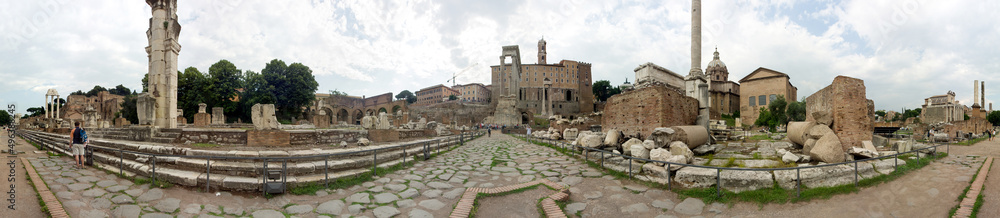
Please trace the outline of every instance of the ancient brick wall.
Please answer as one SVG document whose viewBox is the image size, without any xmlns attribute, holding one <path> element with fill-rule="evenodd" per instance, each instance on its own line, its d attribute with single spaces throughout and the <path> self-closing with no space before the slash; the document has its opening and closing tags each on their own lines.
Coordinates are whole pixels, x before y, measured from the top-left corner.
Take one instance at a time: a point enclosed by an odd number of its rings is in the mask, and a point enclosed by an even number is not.
<svg viewBox="0 0 1000 218">
<path fill-rule="evenodd" d="M 664 86 L 649 86 L 613 96 L 607 100 L 602 121 L 602 129 L 607 130 L 614 128 L 621 131 L 627 135 L 648 136 L 654 128 L 682 125 L 692 125 L 696 122 L 698 111 L 698 100 L 685 96 L 681 93 L 670 89 Z"/>
<path fill-rule="evenodd" d="M 807 105 L 807 117 L 806 121 L 815 121 L 813 113 L 819 111 L 824 111 L 831 116 L 833 122 L 831 128 L 839 138 L 844 149 L 848 149 L 852 147 L 862 147 L 862 141 L 868 141 L 872 140 L 874 116 L 874 105 L 866 97 L 866 89 L 863 80 L 853 78 L 844 76 L 839 76 L 834 79 L 832 84 L 818 91 L 806 99 Z"/>
<path fill-rule="evenodd" d="M 247 146 L 256 147 L 286 147 L 291 145 L 290 140 L 290 133 L 285 131 L 279 130 L 246 130 L 246 136 Z"/>
<path fill-rule="evenodd" d="M 739 93 L 739 107 L 742 123 L 748 125 L 752 125 L 757 119 L 760 112 L 760 108 L 764 108 L 771 102 L 770 95 L 780 95 L 784 96 L 785 100 L 789 102 L 797 100 L 797 89 L 789 83 L 787 77 L 775 76 L 770 78 L 758 79 L 744 82 L 740 84 Z M 764 96 L 766 100 L 764 105 L 759 104 L 759 96 Z M 749 99 L 752 95 L 755 101 L 753 106 L 750 105 Z"/>
<path fill-rule="evenodd" d="M 342 142 L 355 143 L 361 138 L 368 137 L 368 132 L 363 130 L 346 130 L 333 129 L 329 130 L 289 130 L 290 136 L 290 145 L 338 145 Z"/>
<path fill-rule="evenodd" d="M 971 120 L 955 121 L 951 122 L 952 125 L 945 125 L 942 131 L 947 134 L 951 137 L 966 137 L 958 135 L 960 134 L 972 133 L 977 134 L 982 134 L 989 129 L 992 128 L 992 124 L 985 119 L 976 117 L 974 117 L 969 119 Z"/>
</svg>

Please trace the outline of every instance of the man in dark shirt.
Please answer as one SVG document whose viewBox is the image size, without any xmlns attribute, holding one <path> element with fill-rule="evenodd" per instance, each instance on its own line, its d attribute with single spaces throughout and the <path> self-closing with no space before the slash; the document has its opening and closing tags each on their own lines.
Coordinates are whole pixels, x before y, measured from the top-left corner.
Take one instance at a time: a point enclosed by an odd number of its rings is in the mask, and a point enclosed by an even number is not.
<svg viewBox="0 0 1000 218">
<path fill-rule="evenodd" d="M 70 147 L 76 161 L 75 168 L 84 168 L 84 160 L 83 160 L 85 153 L 85 149 L 90 140 L 84 139 L 83 132 L 79 122 L 74 122 L 75 128 L 71 132 L 71 142 Z"/>
</svg>

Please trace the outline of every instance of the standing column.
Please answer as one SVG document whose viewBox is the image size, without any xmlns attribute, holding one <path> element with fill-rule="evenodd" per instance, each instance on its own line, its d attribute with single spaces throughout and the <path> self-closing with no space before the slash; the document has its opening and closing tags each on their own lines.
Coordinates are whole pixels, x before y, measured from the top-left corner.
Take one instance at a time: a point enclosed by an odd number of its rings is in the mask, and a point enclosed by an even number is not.
<svg viewBox="0 0 1000 218">
<path fill-rule="evenodd" d="M 60 110 L 61 106 L 59 102 L 59 96 L 57 95 L 55 96 L 56 106 L 55 104 L 56 110 L 54 116 L 55 119 L 59 119 Z"/>
<path fill-rule="evenodd" d="M 692 32 L 691 41 L 691 73 L 701 73 L 700 67 L 701 61 L 701 0 L 692 0 L 692 17 L 691 34 Z"/>
<path fill-rule="evenodd" d="M 50 118 L 51 113 L 50 112 L 50 106 L 51 108 L 50 101 L 50 97 L 51 96 L 47 95 L 45 97 L 45 118 Z"/>
</svg>

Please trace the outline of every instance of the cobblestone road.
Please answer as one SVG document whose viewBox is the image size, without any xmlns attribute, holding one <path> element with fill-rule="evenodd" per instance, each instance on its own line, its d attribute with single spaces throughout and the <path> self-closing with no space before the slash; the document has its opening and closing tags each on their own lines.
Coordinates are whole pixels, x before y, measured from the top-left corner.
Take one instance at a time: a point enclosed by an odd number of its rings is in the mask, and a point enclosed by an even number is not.
<svg viewBox="0 0 1000 218">
<path fill-rule="evenodd" d="M 566 214 L 587 217 L 673 217 L 696 216 L 720 217 L 795 216 L 837 215 L 882 216 L 903 215 L 930 210 L 934 214 L 945 213 L 968 180 L 980 159 L 968 157 L 950 157 L 887 184 L 864 189 L 859 193 L 836 196 L 830 199 L 793 204 L 766 205 L 762 208 L 756 204 L 738 203 L 734 205 L 714 204 L 705 205 L 701 200 L 692 198 L 680 199 L 674 193 L 614 178 L 586 165 L 582 161 L 561 154 L 552 149 L 527 143 L 505 135 L 482 137 L 454 150 L 434 158 L 363 184 L 343 189 L 321 190 L 312 195 L 282 195 L 268 200 L 255 193 L 205 193 L 193 188 L 175 187 L 163 189 L 140 185 L 96 169 L 74 170 L 69 157 L 41 157 L 30 160 L 72 217 L 257 217 L 378 217 L 447 217 L 467 187 L 496 187 L 517 184 L 544 178 L 570 186 L 570 201 L 566 207 Z M 520 194 L 485 198 L 478 207 L 478 217 L 538 217 L 536 203 L 544 190 L 530 190 Z"/>
</svg>

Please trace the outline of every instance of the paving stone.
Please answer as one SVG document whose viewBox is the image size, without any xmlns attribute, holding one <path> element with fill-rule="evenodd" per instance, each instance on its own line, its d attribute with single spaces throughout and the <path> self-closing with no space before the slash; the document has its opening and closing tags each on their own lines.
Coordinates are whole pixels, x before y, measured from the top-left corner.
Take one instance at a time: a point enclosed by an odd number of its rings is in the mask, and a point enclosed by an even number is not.
<svg viewBox="0 0 1000 218">
<path fill-rule="evenodd" d="M 384 187 L 382 186 L 375 186 L 368 189 L 369 192 L 379 193 L 377 192 L 382 192 L 384 191 Z"/>
<path fill-rule="evenodd" d="M 56 196 L 62 199 L 71 199 L 74 195 L 75 197 L 75 193 L 66 191 L 56 192 Z"/>
<path fill-rule="evenodd" d="M 129 204 L 134 203 L 133 199 L 129 196 L 125 195 L 118 195 L 112 198 L 111 197 L 111 202 L 115 203 L 116 204 Z"/>
<path fill-rule="evenodd" d="M 84 177 L 80 177 L 76 178 L 77 181 L 86 183 L 90 183 L 98 181 L 102 180 L 101 179 L 94 176 L 82 176 Z"/>
<path fill-rule="evenodd" d="M 401 208 L 405 208 L 412 207 L 416 206 L 416 202 L 414 200 L 410 199 L 404 199 L 406 200 L 402 200 L 396 201 L 396 203 L 397 207 Z"/>
<path fill-rule="evenodd" d="M 168 214 L 160 213 L 149 213 L 141 215 L 141 218 L 173 218 L 173 216 Z"/>
<path fill-rule="evenodd" d="M 93 209 L 91 210 L 86 210 L 80 211 L 79 217 L 84 218 L 103 218 L 108 217 L 108 214 L 106 213 L 102 210 L 97 209 Z"/>
<path fill-rule="evenodd" d="M 252 217 L 257 218 L 285 218 L 285 215 L 280 212 L 275 210 L 265 209 L 266 210 L 261 210 L 255 211 L 252 213 Z"/>
<path fill-rule="evenodd" d="M 315 192 L 315 194 L 317 197 L 321 197 L 329 195 L 329 193 L 327 191 L 323 190 L 319 190 Z"/>
<path fill-rule="evenodd" d="M 567 176 L 562 179 L 562 182 L 567 184 L 571 186 L 578 184 L 583 181 L 583 179 L 582 177 L 574 176 Z"/>
<path fill-rule="evenodd" d="M 204 205 L 203 211 L 208 213 L 221 214 L 223 213 L 220 207 L 215 205 L 207 204 L 209 205 Z"/>
<path fill-rule="evenodd" d="M 403 184 L 389 184 L 384 186 L 386 187 L 384 188 L 388 188 L 390 190 L 397 192 L 403 190 L 407 188 L 407 186 Z"/>
<path fill-rule="evenodd" d="M 591 192 L 584 193 L 584 197 L 588 199 L 594 199 L 599 198 L 603 196 L 603 193 L 599 191 L 589 191 Z"/>
<path fill-rule="evenodd" d="M 226 214 L 241 215 L 244 213 L 245 209 L 242 207 L 237 207 L 233 206 L 235 207 L 223 207 L 222 212 L 224 212 Z"/>
<path fill-rule="evenodd" d="M 362 213 L 366 208 L 366 207 L 362 205 L 355 204 L 347 207 L 348 209 L 348 213 L 354 215 Z"/>
<path fill-rule="evenodd" d="M 377 183 L 381 183 L 383 184 L 388 183 L 392 180 L 389 178 L 380 178 L 376 180 Z"/>
<path fill-rule="evenodd" d="M 97 198 L 90 201 L 90 203 L 91 207 L 95 209 L 108 209 L 111 207 L 112 203 L 110 200 L 103 198 Z"/>
<path fill-rule="evenodd" d="M 485 183 L 478 185 L 483 188 L 492 188 L 496 186 L 492 183 Z"/>
<path fill-rule="evenodd" d="M 418 175 L 414 175 L 410 174 L 411 175 L 405 175 L 403 178 L 403 179 L 408 180 L 415 180 L 419 181 L 423 179 L 422 177 Z"/>
<path fill-rule="evenodd" d="M 285 209 L 287 213 L 292 214 L 297 214 L 308 213 L 313 211 L 313 206 L 309 205 L 293 205 L 295 206 L 290 206 Z"/>
<path fill-rule="evenodd" d="M 419 209 L 413 209 L 407 214 L 409 218 L 433 218 L 434 216 L 430 213 L 426 211 Z"/>
<path fill-rule="evenodd" d="M 362 186 L 366 188 L 370 188 L 376 185 L 374 182 L 365 182 L 361 184 L 363 185 Z"/>
<path fill-rule="evenodd" d="M 674 209 L 675 203 L 668 199 L 663 199 L 661 200 L 654 200 L 650 205 L 657 208 L 670 210 Z"/>
<path fill-rule="evenodd" d="M 674 207 L 675 212 L 687 215 L 697 215 L 701 214 L 703 209 L 705 206 L 704 202 L 700 199 L 692 198 L 687 198 L 682 202 Z"/>
<path fill-rule="evenodd" d="M 197 214 L 201 212 L 201 209 L 202 205 L 196 204 L 187 204 L 182 211 L 182 213 L 193 214 Z"/>
<path fill-rule="evenodd" d="M 423 196 L 429 198 L 434 198 L 439 197 L 443 192 L 440 190 L 438 190 L 434 189 L 436 190 L 431 190 L 425 191 L 423 192 Z"/>
<path fill-rule="evenodd" d="M 117 184 L 118 183 L 113 180 L 104 180 L 96 183 L 96 185 L 100 187 L 105 188 L 112 186 L 117 185 Z"/>
<path fill-rule="evenodd" d="M 139 217 L 141 210 L 140 206 L 136 205 L 121 205 L 112 211 L 112 217 L 121 217 L 128 218 Z"/>
<path fill-rule="evenodd" d="M 586 209 L 587 205 L 586 203 L 572 203 L 565 206 L 566 214 L 570 215 L 575 214 L 578 212 Z"/>
<path fill-rule="evenodd" d="M 131 190 L 126 190 L 125 193 L 131 196 L 138 196 L 143 193 L 143 190 L 141 189 L 129 189 Z"/>
<path fill-rule="evenodd" d="M 61 176 L 74 178 L 82 176 L 78 173 L 72 172 L 64 172 L 60 174 Z"/>
<path fill-rule="evenodd" d="M 391 203 L 391 202 L 399 200 L 399 197 L 394 194 L 390 193 L 381 193 L 374 196 L 375 202 L 381 204 Z"/>
<path fill-rule="evenodd" d="M 649 207 L 644 203 L 635 203 L 637 204 L 632 204 L 627 206 L 621 207 L 620 210 L 623 213 L 631 214 L 636 213 L 641 213 L 649 211 Z"/>
<path fill-rule="evenodd" d="M 560 175 L 560 173 L 556 172 L 548 171 L 544 171 L 540 173 L 546 177 L 555 177 Z"/>
<path fill-rule="evenodd" d="M 78 200 L 70 200 L 72 201 L 67 201 L 63 202 L 63 206 L 68 207 L 74 208 L 86 206 L 87 205 L 83 202 Z"/>
<path fill-rule="evenodd" d="M 356 193 L 347 198 L 347 202 L 350 204 L 357 203 L 361 203 L 366 204 L 370 203 L 370 199 L 369 196 L 371 196 L 367 193 Z"/>
<path fill-rule="evenodd" d="M 99 188 L 94 188 L 83 192 L 82 196 L 87 197 L 98 197 L 103 195 L 107 193 L 108 192 L 104 190 Z"/>
<path fill-rule="evenodd" d="M 122 185 L 114 185 L 116 186 L 111 186 L 106 188 L 107 191 L 115 193 L 118 192 L 122 191 L 129 188 L 128 186 Z"/>
<path fill-rule="evenodd" d="M 425 189 L 426 187 L 427 186 L 423 183 L 414 181 L 409 182 L 409 188 L 421 189 Z"/>
<path fill-rule="evenodd" d="M 161 189 L 157 188 L 153 188 L 139 196 L 136 200 L 139 202 L 147 202 L 157 200 L 163 197 L 163 193 Z"/>
<path fill-rule="evenodd" d="M 716 202 L 717 203 L 713 203 L 709 206 L 709 210 L 708 211 L 713 213 L 718 214 L 722 213 L 725 208 L 726 208 L 725 204 L 720 203 Z"/>
<path fill-rule="evenodd" d="M 381 206 L 376 208 L 373 212 L 376 218 L 388 218 L 400 214 L 399 210 L 393 207 L 387 206 Z"/>
<path fill-rule="evenodd" d="M 465 188 L 457 188 L 450 191 L 443 193 L 442 196 L 448 199 L 454 199 L 460 196 L 465 192 Z"/>
<path fill-rule="evenodd" d="M 78 191 L 83 190 L 89 188 L 93 186 L 93 184 L 89 183 L 75 183 L 67 186 L 70 191 Z"/>
<path fill-rule="evenodd" d="M 176 198 L 168 198 L 158 202 L 158 203 L 154 205 L 155 206 L 153 207 L 162 212 L 172 213 L 178 209 L 180 205 L 180 200 Z"/>
<path fill-rule="evenodd" d="M 636 192 L 644 192 L 649 189 L 648 188 L 648 187 L 640 185 L 627 185 L 623 187 L 625 188 L 625 189 Z"/>
<path fill-rule="evenodd" d="M 430 182 L 426 184 L 428 185 L 427 186 L 437 189 L 449 189 L 453 188 L 453 185 L 445 183 L 439 182 Z"/>
<path fill-rule="evenodd" d="M 418 203 L 419 206 L 426 208 L 432 211 L 435 211 L 440 209 L 445 206 L 445 204 L 435 199 L 430 199 L 428 200 L 424 200 Z"/>
<path fill-rule="evenodd" d="M 406 199 L 414 197 L 415 197 L 420 194 L 419 193 L 416 189 L 412 188 L 409 188 L 404 191 L 399 193 L 400 198 Z"/>
<path fill-rule="evenodd" d="M 582 173 L 582 175 L 585 177 L 601 177 L 603 174 L 599 172 L 591 171 L 587 171 Z"/>
<path fill-rule="evenodd" d="M 316 213 L 325 214 L 333 214 L 337 215 L 341 214 L 342 211 L 345 205 L 344 201 L 338 200 L 332 200 L 323 203 L 316 207 Z"/>
</svg>

